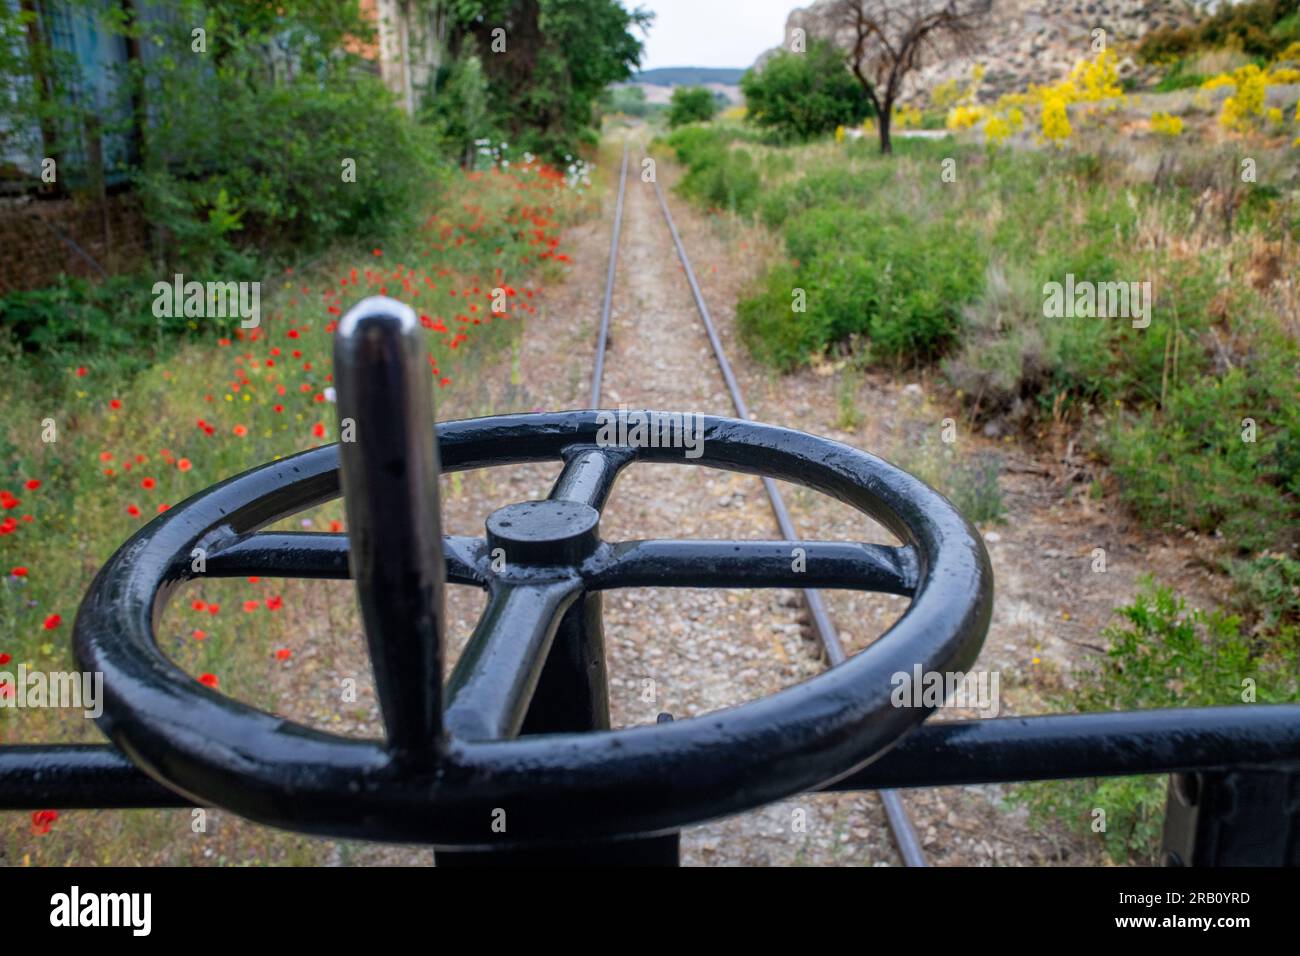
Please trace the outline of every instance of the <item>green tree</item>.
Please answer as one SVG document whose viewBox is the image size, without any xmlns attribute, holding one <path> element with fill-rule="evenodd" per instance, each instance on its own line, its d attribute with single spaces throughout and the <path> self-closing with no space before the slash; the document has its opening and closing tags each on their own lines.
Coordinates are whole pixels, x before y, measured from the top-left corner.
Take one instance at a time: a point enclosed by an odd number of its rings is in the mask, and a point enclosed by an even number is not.
<svg viewBox="0 0 1300 956">
<path fill-rule="evenodd" d="M 480 56 L 487 82 L 489 109 L 493 123 L 516 149 L 527 149 L 552 158 L 574 152 L 582 140 L 594 141 L 595 105 L 608 84 L 630 79 L 644 48 L 632 29 L 648 27 L 654 15 L 639 8 L 629 11 L 616 0 L 450 0 L 450 40 L 453 52 L 472 51 Z"/>
<path fill-rule="evenodd" d="M 717 105 L 712 93 L 704 87 L 685 87 L 679 86 L 674 88 L 669 107 L 667 119 L 671 129 L 688 123 L 709 121 L 715 115 Z"/>
<path fill-rule="evenodd" d="M 742 77 L 741 88 L 746 100 L 749 119 L 784 140 L 806 140 L 834 130 L 838 125 L 854 125 L 872 113 L 868 97 L 849 71 L 840 52 L 826 40 L 813 39 L 804 53 L 779 52 L 760 68 L 751 69 Z"/>
</svg>

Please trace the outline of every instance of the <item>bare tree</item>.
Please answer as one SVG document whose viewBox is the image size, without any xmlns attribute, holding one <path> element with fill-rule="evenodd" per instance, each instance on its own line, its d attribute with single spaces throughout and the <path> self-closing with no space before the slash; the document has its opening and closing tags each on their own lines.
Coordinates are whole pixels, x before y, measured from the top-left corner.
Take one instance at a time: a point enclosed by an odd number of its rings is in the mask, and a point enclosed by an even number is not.
<svg viewBox="0 0 1300 956">
<path fill-rule="evenodd" d="M 877 113 L 881 153 L 892 153 L 891 128 L 893 108 L 901 93 L 904 78 L 932 55 L 961 56 L 975 52 L 981 45 L 993 0 L 834 0 L 819 20 L 846 53 L 848 64 Z"/>
</svg>

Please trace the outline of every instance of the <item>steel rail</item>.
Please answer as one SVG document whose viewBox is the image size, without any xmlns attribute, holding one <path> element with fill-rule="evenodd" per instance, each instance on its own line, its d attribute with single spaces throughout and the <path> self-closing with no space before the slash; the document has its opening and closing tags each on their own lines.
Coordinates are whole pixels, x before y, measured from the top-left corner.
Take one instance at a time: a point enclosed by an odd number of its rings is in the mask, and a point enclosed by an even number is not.
<svg viewBox="0 0 1300 956">
<path fill-rule="evenodd" d="M 620 177 L 609 253 L 607 275 L 600 322 L 596 354 L 590 394 L 589 408 L 598 408 L 607 346 L 613 290 L 616 276 L 618 247 L 621 234 L 629 151 L 626 141 L 623 148 Z"/>
<path fill-rule="evenodd" d="M 690 287 L 698 313 L 703 323 L 738 417 L 748 421 L 753 419 L 727 357 L 660 185 L 656 177 L 653 181 L 656 196 Z M 928 867 L 919 839 L 898 793 L 888 788 L 878 791 L 897 846 L 906 865 L 910 867 Z M 802 593 L 808 612 L 824 648 L 831 668 L 845 662 L 846 655 L 823 598 L 818 590 L 804 587 Z M 772 478 L 762 477 L 763 483 L 781 533 L 789 541 L 798 540 L 798 535 L 778 487 Z M 613 288 L 607 287 L 606 300 L 607 305 Z M 615 243 L 620 223 L 616 220 Z M 613 280 L 613 257 L 609 281 Z"/>
</svg>

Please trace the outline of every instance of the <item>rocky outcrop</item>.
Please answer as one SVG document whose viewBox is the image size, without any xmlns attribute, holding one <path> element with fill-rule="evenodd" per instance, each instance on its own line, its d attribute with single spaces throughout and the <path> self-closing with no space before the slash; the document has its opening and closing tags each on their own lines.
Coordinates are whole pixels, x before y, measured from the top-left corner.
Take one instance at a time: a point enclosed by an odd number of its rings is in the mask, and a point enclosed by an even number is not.
<svg viewBox="0 0 1300 956">
<path fill-rule="evenodd" d="M 1046 83 L 1060 80 L 1078 60 L 1091 55 L 1092 31 L 1098 27 L 1106 31 L 1108 45 L 1121 55 L 1121 76 L 1134 72 L 1138 68 L 1128 54 L 1143 35 L 1154 28 L 1189 24 L 1213 9 L 1216 3 L 1190 0 L 994 0 L 983 52 L 972 57 L 935 57 L 909 78 L 906 93 L 910 98 L 942 81 L 968 76 L 974 63 L 982 64 L 986 71 L 980 98 L 991 99 L 1005 92 L 1025 89 L 1031 83 Z M 794 10 L 787 19 L 784 43 L 788 43 L 794 29 L 802 28 L 808 36 L 825 36 L 847 46 L 848 37 L 838 36 L 826 16 L 831 0 L 818 0 L 809 6 Z M 759 65 L 781 47 L 775 47 L 759 58 Z"/>
</svg>

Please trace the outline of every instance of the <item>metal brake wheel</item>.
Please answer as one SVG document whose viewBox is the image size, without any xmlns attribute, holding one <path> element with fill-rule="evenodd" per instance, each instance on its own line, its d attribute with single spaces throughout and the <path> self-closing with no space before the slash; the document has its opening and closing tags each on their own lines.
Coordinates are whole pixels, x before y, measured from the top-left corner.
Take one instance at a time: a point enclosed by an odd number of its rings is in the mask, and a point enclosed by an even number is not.
<svg viewBox="0 0 1300 956">
<path fill-rule="evenodd" d="M 824 786 L 870 763 L 928 716 L 929 708 L 893 706 L 894 674 L 966 671 L 978 654 L 991 616 L 992 576 L 982 540 L 947 500 L 907 473 L 850 446 L 789 429 L 725 418 L 702 417 L 703 455 L 688 460 L 679 448 L 608 446 L 600 441 L 609 413 L 590 411 L 513 415 L 441 423 L 434 429 L 421 327 L 410 309 L 389 299 L 367 299 L 347 313 L 336 332 L 335 358 L 340 420 L 356 437 L 257 467 L 205 490 L 154 519 L 127 541 L 99 572 L 77 615 L 73 641 L 81 667 L 104 673 L 103 731 L 147 773 L 188 798 L 279 827 L 330 836 L 466 847 L 652 835 Z M 881 638 L 836 668 L 771 696 L 690 719 L 609 731 L 599 596 L 605 589 L 646 586 L 851 588 L 907 595 L 911 606 Z M 155 635 L 164 607 L 188 579 L 250 575 L 355 579 L 386 731 L 385 741 L 338 737 L 257 709 L 200 685 L 161 652 Z M 884 524 L 904 543 L 901 547 L 832 541 L 601 541 L 600 511 L 621 469 L 642 462 L 674 462 L 769 476 L 832 495 Z M 507 505 L 487 518 L 485 538 L 441 535 L 437 487 L 438 458 L 446 471 L 546 460 L 565 463 L 548 499 Z M 450 677 L 443 682 L 443 581 L 486 588 L 486 608 Z M 343 492 L 348 518 L 347 535 L 260 530 Z M 195 548 L 206 556 L 204 575 L 191 571 Z M 505 834 L 492 828 L 504 810 Z"/>
</svg>

